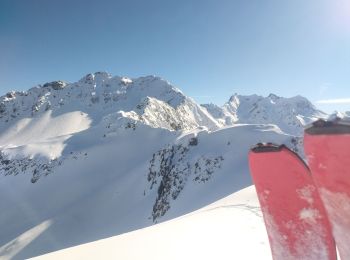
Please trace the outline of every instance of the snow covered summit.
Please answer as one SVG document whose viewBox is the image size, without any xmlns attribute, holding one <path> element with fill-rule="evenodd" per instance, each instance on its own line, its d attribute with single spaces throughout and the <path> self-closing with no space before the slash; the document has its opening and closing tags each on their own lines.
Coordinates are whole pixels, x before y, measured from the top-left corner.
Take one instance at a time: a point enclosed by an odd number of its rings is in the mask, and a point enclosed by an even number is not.
<svg viewBox="0 0 350 260">
<path fill-rule="evenodd" d="M 37 86 L 25 92 L 10 92 L 0 98 L 0 124 L 3 129 L 23 118 L 33 117 L 36 118 L 44 115 L 48 110 L 55 114 L 62 114 L 69 112 L 78 110 L 89 116 L 93 124 L 98 124 L 102 117 L 111 113 L 121 111 L 134 113 L 122 114 L 120 115 L 126 117 L 133 121 L 140 121 L 155 127 L 162 127 L 173 130 L 184 129 L 191 129 L 199 126 L 204 125 L 211 129 L 218 129 L 217 123 L 203 108 L 199 106 L 191 99 L 187 97 L 179 90 L 171 85 L 166 81 L 158 77 L 150 76 L 131 79 L 124 77 L 113 77 L 107 73 L 103 72 L 95 72 L 97 73 L 87 75 L 77 82 L 73 83 L 68 83 L 61 81 L 56 81 Z"/>
<path fill-rule="evenodd" d="M 326 114 L 321 111 L 317 110 L 313 104 L 305 98 L 301 96 L 297 96 L 290 98 L 285 98 L 272 94 L 267 97 L 263 97 L 258 95 L 254 95 L 244 96 L 236 94 L 231 96 L 228 102 L 221 107 L 213 104 L 206 104 L 202 105 L 215 119 L 223 125 L 231 125 L 239 123 L 256 124 L 273 124 L 278 125 L 281 130 L 288 133 L 301 136 L 304 126 L 319 117 L 326 117 Z"/>
</svg>

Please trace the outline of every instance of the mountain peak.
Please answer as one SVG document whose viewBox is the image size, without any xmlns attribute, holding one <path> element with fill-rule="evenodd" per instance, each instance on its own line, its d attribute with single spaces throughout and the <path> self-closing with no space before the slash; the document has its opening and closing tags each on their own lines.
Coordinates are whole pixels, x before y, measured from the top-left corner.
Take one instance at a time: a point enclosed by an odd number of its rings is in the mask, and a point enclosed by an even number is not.
<svg viewBox="0 0 350 260">
<path fill-rule="evenodd" d="M 275 101 L 281 98 L 275 94 L 271 93 L 268 95 L 268 99 L 269 98 L 273 101 Z"/>
<path fill-rule="evenodd" d="M 103 71 L 97 71 L 99 72 L 91 73 L 90 73 L 85 76 L 81 79 L 80 78 L 79 82 L 88 84 L 92 84 L 98 82 L 104 81 L 110 79 L 111 77 L 112 76 L 108 73 Z"/>
<path fill-rule="evenodd" d="M 122 84 L 126 86 L 127 85 L 132 83 L 133 82 L 130 78 L 126 77 L 122 77 L 121 80 Z"/>
<path fill-rule="evenodd" d="M 239 97 L 240 96 L 236 93 L 235 93 L 230 97 L 228 102 L 231 102 L 229 103 L 233 102 L 237 101 L 237 100 Z"/>
<path fill-rule="evenodd" d="M 65 88 L 67 84 L 66 82 L 59 80 L 58 81 L 54 81 L 46 83 L 43 86 L 43 88 L 48 88 L 50 87 L 55 90 L 59 90 Z"/>
<path fill-rule="evenodd" d="M 238 95 L 236 92 L 223 107 L 208 105 L 203 105 L 212 116 L 223 125 L 232 125 L 237 123 L 248 124 L 274 124 L 279 126 L 284 132 L 295 135 L 299 135 L 302 134 L 304 125 L 319 117 L 325 117 L 326 114 L 316 109 L 309 100 L 301 96 L 297 96 L 289 98 L 283 98 L 271 93 L 266 97 L 260 96 L 255 94 L 251 95 Z"/>
</svg>

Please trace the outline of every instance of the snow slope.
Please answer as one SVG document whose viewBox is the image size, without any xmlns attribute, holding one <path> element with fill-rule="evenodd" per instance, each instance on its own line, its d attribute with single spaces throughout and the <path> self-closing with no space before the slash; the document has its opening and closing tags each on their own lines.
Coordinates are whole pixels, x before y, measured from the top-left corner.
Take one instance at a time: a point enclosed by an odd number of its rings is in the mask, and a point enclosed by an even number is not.
<svg viewBox="0 0 350 260">
<path fill-rule="evenodd" d="M 155 260 L 166 259 L 222 259 L 271 259 L 271 255 L 268 240 L 254 187 L 250 187 L 242 190 L 190 214 L 147 228 L 106 239 L 48 254 L 34 259 L 41 260 L 76 259 L 151 259 Z"/>
<path fill-rule="evenodd" d="M 252 184 L 248 170 L 247 154 L 250 147 L 259 142 L 269 142 L 284 143 L 302 155 L 301 138 L 282 131 L 279 126 L 268 124 L 263 120 L 248 119 L 246 124 L 240 124 L 243 110 L 237 109 L 235 123 L 224 123 L 216 114 L 197 104 L 165 80 L 152 76 L 131 79 L 123 77 L 113 77 L 103 71 L 85 76 L 75 84 L 56 81 L 32 88 L 26 92 L 11 92 L 0 98 L 0 197 L 0 209 L 4 209 L 0 215 L 0 259 L 22 259 L 118 235 L 169 220 L 197 210 Z"/>
<path fill-rule="evenodd" d="M 188 134 L 182 134 L 159 128 L 155 129 L 144 125 L 139 125 L 134 129 L 120 129 L 114 134 L 103 138 L 99 128 L 91 129 L 91 133 L 84 131 L 67 140 L 66 147 L 62 154 L 70 154 L 48 177 L 41 176 L 35 184 L 30 184 L 31 174 L 21 173 L 15 176 L 0 175 L 0 184 L 1 208 L 7 208 L 6 213 L 0 216 L 1 230 L 0 240 L 1 244 L 0 255 L 5 256 L 13 251 L 13 245 L 19 244 L 18 240 L 29 230 L 43 223 L 50 223 L 43 232 L 15 255 L 13 259 L 21 259 L 104 238 L 141 228 L 191 212 L 252 184 L 248 172 L 247 151 L 252 144 L 262 141 L 273 141 L 290 143 L 291 136 L 282 134 L 276 127 L 261 125 L 242 125 L 211 132 L 204 130 L 194 131 Z"/>
</svg>

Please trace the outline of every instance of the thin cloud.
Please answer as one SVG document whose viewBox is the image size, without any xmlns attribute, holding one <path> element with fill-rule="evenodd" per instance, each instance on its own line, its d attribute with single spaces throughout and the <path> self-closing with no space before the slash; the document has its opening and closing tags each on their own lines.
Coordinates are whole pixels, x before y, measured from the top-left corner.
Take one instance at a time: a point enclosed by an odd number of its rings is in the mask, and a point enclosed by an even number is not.
<svg viewBox="0 0 350 260">
<path fill-rule="evenodd" d="M 350 98 L 343 98 L 339 99 L 332 99 L 322 100 L 316 101 L 316 103 L 321 104 L 350 104 Z"/>
</svg>

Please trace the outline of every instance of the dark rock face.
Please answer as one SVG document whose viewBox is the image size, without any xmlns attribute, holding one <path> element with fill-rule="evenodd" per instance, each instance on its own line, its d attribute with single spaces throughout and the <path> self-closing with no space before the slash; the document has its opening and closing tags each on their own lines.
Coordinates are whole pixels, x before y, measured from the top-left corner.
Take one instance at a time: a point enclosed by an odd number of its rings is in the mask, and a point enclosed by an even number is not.
<svg viewBox="0 0 350 260">
<path fill-rule="evenodd" d="M 6 110 L 6 105 L 4 103 L 0 103 L 0 114 L 4 113 Z"/>
<path fill-rule="evenodd" d="M 6 155 L 0 149 L 0 175 L 8 176 L 11 175 L 15 176 L 19 174 L 29 174 L 31 177 L 31 183 L 36 183 L 41 177 L 46 176 L 52 173 L 66 161 L 69 160 L 79 160 L 87 157 L 87 152 L 71 152 L 69 155 L 54 159 L 32 158 L 27 157 L 21 158 L 8 159 L 8 156 Z"/>
<path fill-rule="evenodd" d="M 42 86 L 45 88 L 51 87 L 52 89 L 57 90 L 63 89 L 67 84 L 65 82 L 61 81 L 54 81 L 52 82 L 46 83 Z"/>
<path fill-rule="evenodd" d="M 6 95 L 6 97 L 10 99 L 15 98 L 16 94 L 14 91 L 10 91 L 12 92 L 8 92 Z"/>
<path fill-rule="evenodd" d="M 207 154 L 203 154 L 198 158 L 191 158 L 189 153 L 192 147 L 198 144 L 197 138 L 191 138 L 192 143 L 187 146 L 182 144 L 176 145 L 172 145 L 153 154 L 153 158 L 151 160 L 148 175 L 148 181 L 150 184 L 150 189 L 157 188 L 157 197 L 153 207 L 152 216 L 153 222 L 157 223 L 160 218 L 165 215 L 170 208 L 172 200 L 176 200 L 188 181 L 200 183 L 204 183 L 210 180 L 213 176 L 221 167 L 222 163 L 224 160 L 223 156 L 214 157 Z"/>
<path fill-rule="evenodd" d="M 84 83 L 88 84 L 92 84 L 94 80 L 94 75 L 90 73 L 88 74 L 84 77 L 83 78 L 81 81 Z"/>
</svg>

